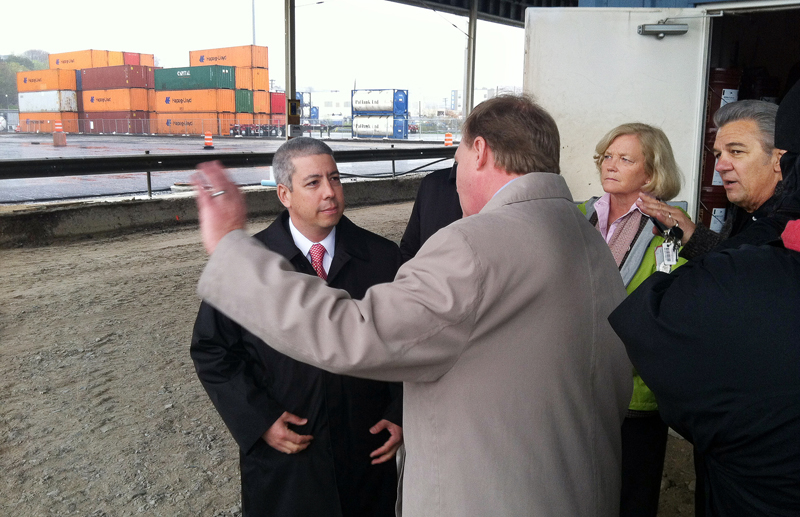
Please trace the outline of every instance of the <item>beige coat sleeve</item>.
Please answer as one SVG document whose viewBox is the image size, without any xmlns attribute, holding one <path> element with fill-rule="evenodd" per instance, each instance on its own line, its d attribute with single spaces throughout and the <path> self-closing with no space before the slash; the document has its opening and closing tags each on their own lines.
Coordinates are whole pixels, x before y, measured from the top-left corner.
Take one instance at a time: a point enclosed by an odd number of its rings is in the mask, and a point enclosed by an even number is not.
<svg viewBox="0 0 800 517">
<path fill-rule="evenodd" d="M 330 288 L 320 278 L 296 273 L 288 262 L 279 255 L 268 250 L 241 230 L 229 233 L 219 244 L 202 274 L 197 293 L 206 301 L 243 326 L 277 350 L 295 359 L 332 372 L 388 381 L 434 381 L 449 370 L 467 345 L 475 318 L 476 307 L 483 292 L 480 264 L 461 233 L 447 228 L 429 240 L 414 259 L 400 269 L 394 282 L 373 286 L 362 300 L 352 300 L 345 291 Z"/>
</svg>

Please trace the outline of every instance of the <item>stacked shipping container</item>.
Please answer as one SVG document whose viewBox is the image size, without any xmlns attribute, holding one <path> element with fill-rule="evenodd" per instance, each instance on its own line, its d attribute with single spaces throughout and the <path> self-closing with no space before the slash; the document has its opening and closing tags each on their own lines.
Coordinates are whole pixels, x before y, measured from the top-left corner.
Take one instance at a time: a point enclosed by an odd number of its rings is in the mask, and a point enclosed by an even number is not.
<svg viewBox="0 0 800 517">
<path fill-rule="evenodd" d="M 399 90 L 384 89 L 380 90 L 352 90 L 353 137 L 385 137 L 399 139 L 408 139 L 408 90 Z"/>
<path fill-rule="evenodd" d="M 55 120 L 61 120 L 64 132 L 84 132 L 84 122 L 86 111 L 106 114 L 92 116 L 103 118 L 116 117 L 120 114 L 107 115 L 111 108 L 118 108 L 128 113 L 138 112 L 133 118 L 147 120 L 147 93 L 139 90 L 153 86 L 144 84 L 130 82 L 137 75 L 147 75 L 142 71 L 130 72 L 125 63 L 135 64 L 138 69 L 141 63 L 149 63 L 152 68 L 154 55 L 100 50 L 86 50 L 82 51 L 54 54 L 49 55 L 49 70 L 18 72 L 17 77 L 20 112 L 20 130 L 53 132 Z M 84 72 L 91 70 L 88 87 L 82 86 L 86 79 Z M 88 95 L 80 90 L 96 88 Z M 84 106 L 87 97 L 90 101 L 88 106 Z M 109 68 L 111 72 L 100 72 Z M 125 92 L 115 91 L 124 88 Z M 91 120 L 87 127 L 93 126 Z M 145 100 L 142 105 L 142 96 Z"/>
<path fill-rule="evenodd" d="M 157 133 L 203 134 L 209 130 L 213 134 L 228 134 L 228 128 L 234 119 L 236 104 L 235 83 L 236 83 L 234 66 L 211 65 L 161 69 L 156 71 L 155 77 L 156 87 L 154 108 Z"/>
<path fill-rule="evenodd" d="M 123 65 L 125 64 L 147 66 L 154 66 L 154 54 L 140 54 L 125 52 L 118 52 L 102 50 L 85 50 L 80 51 L 52 54 L 49 55 L 49 69 L 81 70 L 81 69 Z"/>
<path fill-rule="evenodd" d="M 88 133 L 150 133 L 149 121 L 150 117 L 149 91 L 155 87 L 154 68 L 138 65 L 121 65 L 86 69 L 79 71 L 81 89 L 81 101 L 82 109 L 79 114 L 81 131 Z"/>
<path fill-rule="evenodd" d="M 78 107 L 75 72 L 71 70 L 44 70 L 17 72 L 17 81 L 20 130 L 28 132 L 53 132 L 55 120 L 61 120 L 65 131 L 72 132 L 77 132 Z"/>
<path fill-rule="evenodd" d="M 244 46 L 192 51 L 190 53 L 190 64 L 194 67 L 206 67 L 218 65 L 226 65 L 234 68 L 235 84 L 235 125 L 244 126 L 255 124 L 270 124 L 271 102 L 268 94 L 269 84 L 268 55 L 267 47 L 250 45 Z"/>
<path fill-rule="evenodd" d="M 49 56 L 50 70 L 19 72 L 17 80 L 20 97 L 20 131 L 52 131 L 55 120 L 61 120 L 65 131 L 93 133 L 130 133 L 201 134 L 207 131 L 217 134 L 229 134 L 236 125 L 268 125 L 279 129 L 285 125 L 285 93 L 269 91 L 268 48 L 251 45 L 206 50 L 190 51 L 190 67 L 163 69 L 155 68 L 153 54 L 92 50 L 53 54 Z"/>
</svg>

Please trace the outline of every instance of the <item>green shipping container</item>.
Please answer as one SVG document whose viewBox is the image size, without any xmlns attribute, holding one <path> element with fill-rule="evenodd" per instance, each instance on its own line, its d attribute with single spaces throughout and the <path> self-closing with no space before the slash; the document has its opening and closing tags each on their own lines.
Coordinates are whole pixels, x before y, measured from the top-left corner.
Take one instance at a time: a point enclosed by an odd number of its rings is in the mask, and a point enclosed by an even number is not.
<svg viewBox="0 0 800 517">
<path fill-rule="evenodd" d="M 254 113 L 253 90 L 236 90 L 235 97 L 236 113 Z"/>
<path fill-rule="evenodd" d="M 160 91 L 171 90 L 221 89 L 235 89 L 235 68 L 230 66 L 211 65 L 213 66 L 204 66 L 154 69 L 155 89 Z"/>
</svg>

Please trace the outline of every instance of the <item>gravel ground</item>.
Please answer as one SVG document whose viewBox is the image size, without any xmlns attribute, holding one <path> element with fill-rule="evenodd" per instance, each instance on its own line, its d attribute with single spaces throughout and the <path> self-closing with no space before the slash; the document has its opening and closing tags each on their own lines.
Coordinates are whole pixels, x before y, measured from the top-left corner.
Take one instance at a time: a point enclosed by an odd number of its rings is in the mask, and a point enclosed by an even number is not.
<svg viewBox="0 0 800 517">
<path fill-rule="evenodd" d="M 183 228 L 30 248 L 0 250 L 0 338 L 0 392 L 3 396 L 0 420 L 0 515 L 36 516 L 57 515 L 114 516 L 131 515 L 178 516 L 240 516 L 237 448 L 197 380 L 188 351 L 192 326 L 199 302 L 194 289 L 206 259 L 196 228 Z M 693 476 L 690 445 L 671 436 L 663 485 L 660 515 L 692 515 Z M 411 209 L 411 203 L 348 210 L 347 215 L 358 224 L 398 242 Z M 269 219 L 250 221 L 253 233 L 268 225 Z"/>
</svg>

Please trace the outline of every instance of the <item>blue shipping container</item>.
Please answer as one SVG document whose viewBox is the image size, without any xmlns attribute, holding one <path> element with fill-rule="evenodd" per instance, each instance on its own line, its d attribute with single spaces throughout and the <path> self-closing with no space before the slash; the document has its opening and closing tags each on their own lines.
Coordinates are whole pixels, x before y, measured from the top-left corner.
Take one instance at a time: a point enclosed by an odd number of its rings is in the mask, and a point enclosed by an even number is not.
<svg viewBox="0 0 800 517">
<path fill-rule="evenodd" d="M 390 114 L 400 116 L 407 116 L 409 103 L 408 100 L 408 90 L 377 89 L 379 90 L 352 90 L 351 95 L 351 105 L 353 115 L 368 114 Z"/>
<path fill-rule="evenodd" d="M 381 138 L 404 139 L 408 138 L 408 116 L 385 115 L 375 114 L 374 112 L 367 115 L 353 115 L 352 132 L 353 137 L 368 138 Z"/>
</svg>

